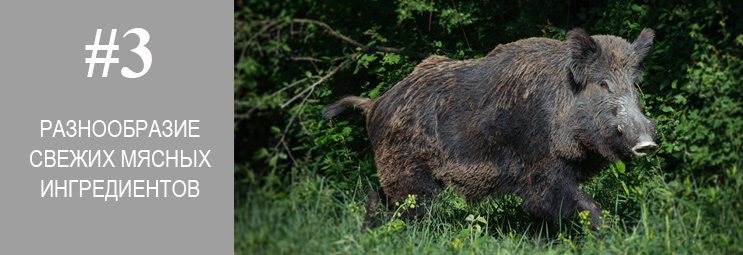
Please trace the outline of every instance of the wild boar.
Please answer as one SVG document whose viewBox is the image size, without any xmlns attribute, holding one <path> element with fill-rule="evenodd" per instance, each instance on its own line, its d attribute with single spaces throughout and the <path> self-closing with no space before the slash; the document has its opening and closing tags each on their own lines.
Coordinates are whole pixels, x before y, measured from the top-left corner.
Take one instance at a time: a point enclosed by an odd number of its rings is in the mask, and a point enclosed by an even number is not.
<svg viewBox="0 0 743 255">
<path fill-rule="evenodd" d="M 636 86 L 641 82 L 644 71 L 644 59 L 653 43 L 654 31 L 646 28 L 633 43 L 618 37 L 606 35 L 589 36 L 583 29 L 570 30 L 565 41 L 542 38 L 529 38 L 498 46 L 485 57 L 460 61 L 434 55 L 422 61 L 413 72 L 377 99 L 347 97 L 325 107 L 323 118 L 331 118 L 348 106 L 355 105 L 364 110 L 369 135 L 375 154 L 375 161 L 381 185 L 391 204 L 400 203 L 411 193 L 427 204 L 446 185 L 471 200 L 481 199 L 493 194 L 513 193 L 522 198 L 522 208 L 533 216 L 549 222 L 588 210 L 592 229 L 597 230 L 602 224 L 601 209 L 591 196 L 579 189 L 579 185 L 625 154 L 644 156 L 654 153 L 658 146 L 654 138 L 656 124 L 643 114 Z M 429 206 L 418 206 L 407 214 L 413 218 L 423 216 Z"/>
</svg>

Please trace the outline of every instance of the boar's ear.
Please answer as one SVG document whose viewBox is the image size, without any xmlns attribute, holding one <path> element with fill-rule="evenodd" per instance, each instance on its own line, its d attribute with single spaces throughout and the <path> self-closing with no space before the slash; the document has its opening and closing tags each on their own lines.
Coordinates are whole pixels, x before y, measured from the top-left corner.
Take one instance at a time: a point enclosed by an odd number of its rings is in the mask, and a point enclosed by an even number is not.
<svg viewBox="0 0 743 255">
<path fill-rule="evenodd" d="M 582 88 L 585 86 L 590 66 L 601 54 L 601 49 L 597 42 L 592 38 L 581 28 L 575 28 L 568 32 L 568 33 L 566 42 L 570 56 L 570 69 L 572 73 L 574 81 Z"/>
<path fill-rule="evenodd" d="M 649 28 L 645 28 L 632 44 L 633 50 L 637 56 L 637 58 L 640 62 L 646 56 L 653 42 L 654 35 L 654 31 Z"/>
</svg>

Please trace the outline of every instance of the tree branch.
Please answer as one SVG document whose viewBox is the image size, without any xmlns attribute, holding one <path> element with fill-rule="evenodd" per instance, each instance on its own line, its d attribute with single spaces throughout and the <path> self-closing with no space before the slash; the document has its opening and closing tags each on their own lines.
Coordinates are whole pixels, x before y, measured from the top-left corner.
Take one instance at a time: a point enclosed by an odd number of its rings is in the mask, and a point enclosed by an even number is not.
<svg viewBox="0 0 743 255">
<path fill-rule="evenodd" d="M 410 51 L 402 50 L 394 48 L 386 47 L 370 47 L 367 51 L 372 51 L 390 53 L 394 53 L 398 54 L 422 59 L 426 58 L 431 55 L 428 54 Z"/>
<path fill-rule="evenodd" d="M 300 97 L 304 95 L 306 92 L 310 92 L 307 96 L 314 90 L 316 86 L 320 84 L 324 81 L 329 78 L 333 75 L 339 70 L 347 63 L 351 60 L 347 59 L 341 63 L 334 69 L 333 70 L 322 77 L 310 86 L 299 93 L 285 103 L 281 105 L 282 110 L 284 108 Z"/>
<path fill-rule="evenodd" d="M 350 61 L 350 59 L 347 59 L 334 68 L 334 69 L 322 77 L 316 76 L 301 79 L 272 93 L 272 94 L 264 98 L 254 105 L 244 114 L 235 114 L 234 119 L 242 119 L 248 116 L 262 105 L 269 99 L 273 97 L 281 92 L 306 81 L 309 79 L 319 79 L 313 83 L 313 84 L 306 88 L 284 103 L 280 106 L 282 109 L 285 108 L 293 102 L 300 98 L 303 98 L 303 103 L 309 95 L 311 95 L 315 88 L 315 87 L 328 79 L 340 70 L 344 65 Z M 242 105 L 247 106 L 251 105 L 251 102 L 235 100 L 234 103 L 236 105 Z"/>
<path fill-rule="evenodd" d="M 343 35 L 338 33 L 325 23 L 320 21 L 307 19 L 300 19 L 294 18 L 290 21 L 296 23 L 308 23 L 316 25 L 325 28 L 328 32 L 330 34 L 342 40 L 354 45 L 363 48 L 361 49 L 367 48 L 366 46 L 358 42 Z"/>
<path fill-rule="evenodd" d="M 369 47 L 343 35 L 333 30 L 330 26 L 323 22 L 315 20 L 305 19 L 296 19 L 291 19 L 291 22 L 296 23 L 308 23 L 313 24 L 326 29 L 329 34 L 355 46 L 362 48 L 362 51 L 367 52 L 379 52 L 394 53 L 398 54 L 412 57 L 417 58 L 425 58 L 429 56 L 429 54 L 397 49 L 398 48 L 382 47 Z"/>
<path fill-rule="evenodd" d="M 234 118 L 238 120 L 243 119 L 249 116 L 269 99 L 290 88 L 307 81 L 317 79 L 313 84 L 298 93 L 290 99 L 280 105 L 281 108 L 285 108 L 302 97 L 302 106 L 318 85 L 322 83 L 338 72 L 342 67 L 357 57 L 359 52 L 352 54 L 335 58 L 331 60 L 324 60 L 306 56 L 296 57 L 292 56 L 290 59 L 296 61 L 307 61 L 311 63 L 322 62 L 329 62 L 331 65 L 338 61 L 344 60 L 328 73 L 323 76 L 314 76 L 301 79 L 274 92 L 254 104 L 247 101 L 234 100 L 235 105 L 249 106 L 245 114 L 235 114 Z M 295 18 L 290 20 L 290 24 L 313 24 L 326 30 L 328 34 L 340 39 L 345 42 L 361 48 L 363 53 L 374 52 L 393 53 L 421 59 L 428 57 L 428 54 L 388 47 L 370 47 L 356 41 L 339 33 L 323 22 L 315 20 Z M 259 20 L 252 23 L 261 27 L 256 33 L 249 36 L 246 40 L 240 58 L 243 58 L 249 44 L 258 37 L 262 35 L 272 28 L 277 26 L 282 20 Z M 290 126 L 292 122 L 286 127 Z M 238 75 L 240 70 L 238 69 Z"/>
<path fill-rule="evenodd" d="M 319 62 L 326 62 L 323 60 L 311 57 L 291 57 L 290 59 L 294 61 L 302 61 Z"/>
<path fill-rule="evenodd" d="M 464 35 L 465 40 L 466 40 L 468 48 L 472 49 L 471 48 L 467 38 L 466 32 L 465 32 L 460 18 L 455 4 L 453 0 L 452 0 L 452 4 L 455 11 L 456 16 L 460 26 Z"/>
<path fill-rule="evenodd" d="M 320 78 L 319 76 L 313 76 L 311 77 L 303 78 L 274 92 L 270 95 L 264 98 L 254 105 L 244 114 L 239 117 L 241 117 L 250 115 L 250 114 L 262 105 L 269 99 L 272 98 L 279 93 L 288 89 L 294 86 L 306 81 L 311 78 L 313 79 Z M 251 102 L 245 101 L 235 100 L 233 104 L 247 106 L 251 106 Z M 235 118 L 238 118 L 237 114 Z"/>
</svg>

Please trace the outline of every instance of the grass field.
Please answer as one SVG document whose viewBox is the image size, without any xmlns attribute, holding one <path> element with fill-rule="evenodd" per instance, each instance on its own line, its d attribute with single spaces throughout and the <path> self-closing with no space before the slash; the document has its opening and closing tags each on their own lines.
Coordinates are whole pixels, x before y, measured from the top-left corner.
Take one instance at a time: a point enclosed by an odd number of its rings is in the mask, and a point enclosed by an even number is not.
<svg viewBox="0 0 743 255">
<path fill-rule="evenodd" d="M 509 195 L 493 197 L 481 202 L 468 205 L 463 198 L 448 190 L 441 194 L 429 216 L 420 221 L 407 223 L 392 219 L 374 230 L 361 230 L 365 209 L 366 195 L 371 183 L 359 181 L 356 187 L 343 190 L 330 181 L 316 174 L 294 175 L 291 185 L 258 185 L 242 184 L 246 191 L 236 195 L 235 210 L 234 244 L 235 254 L 572 254 L 743 254 L 743 190 L 743 174 L 738 167 L 733 167 L 716 174 L 667 173 L 660 170 L 633 169 L 637 182 L 622 182 L 614 170 L 608 170 L 584 187 L 602 206 L 613 225 L 596 235 L 586 230 L 585 224 L 580 217 L 559 222 L 559 229 L 546 234 L 547 238 L 539 239 L 528 233 L 529 218 L 518 206 L 520 201 L 517 197 Z"/>
</svg>

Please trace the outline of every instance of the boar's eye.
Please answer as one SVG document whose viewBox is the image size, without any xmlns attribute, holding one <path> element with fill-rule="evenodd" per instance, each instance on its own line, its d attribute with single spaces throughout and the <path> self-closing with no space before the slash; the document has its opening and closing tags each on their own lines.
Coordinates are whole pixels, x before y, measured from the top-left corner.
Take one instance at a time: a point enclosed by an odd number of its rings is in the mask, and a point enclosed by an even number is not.
<svg viewBox="0 0 743 255">
<path fill-rule="evenodd" d="M 608 91 L 611 92 L 611 90 L 609 88 L 608 84 L 606 80 L 601 80 L 603 81 L 600 81 L 599 85 Z"/>
</svg>

